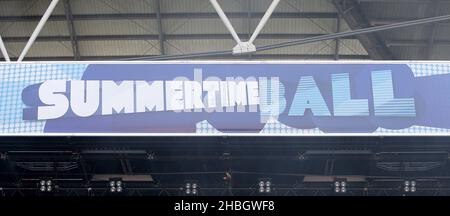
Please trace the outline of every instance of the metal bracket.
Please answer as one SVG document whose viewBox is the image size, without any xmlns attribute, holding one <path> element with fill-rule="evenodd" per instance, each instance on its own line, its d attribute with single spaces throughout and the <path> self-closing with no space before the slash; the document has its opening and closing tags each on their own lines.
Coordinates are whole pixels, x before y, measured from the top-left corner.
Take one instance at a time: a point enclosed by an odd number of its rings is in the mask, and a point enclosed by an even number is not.
<svg viewBox="0 0 450 216">
<path fill-rule="evenodd" d="M 240 54 L 256 52 L 256 48 L 253 43 L 256 38 L 259 34 L 265 25 L 275 9 L 280 1 L 281 0 L 273 0 L 273 1 L 260 21 L 254 32 L 249 40 L 244 42 L 240 39 L 227 16 L 225 14 L 221 7 L 216 0 L 210 0 L 210 2 L 229 31 L 233 37 L 237 44 L 233 49 L 233 54 Z"/>
<path fill-rule="evenodd" d="M 249 42 L 238 42 L 238 43 L 233 49 L 233 54 L 238 54 L 247 53 L 256 52 L 256 48 L 255 45 Z"/>
</svg>

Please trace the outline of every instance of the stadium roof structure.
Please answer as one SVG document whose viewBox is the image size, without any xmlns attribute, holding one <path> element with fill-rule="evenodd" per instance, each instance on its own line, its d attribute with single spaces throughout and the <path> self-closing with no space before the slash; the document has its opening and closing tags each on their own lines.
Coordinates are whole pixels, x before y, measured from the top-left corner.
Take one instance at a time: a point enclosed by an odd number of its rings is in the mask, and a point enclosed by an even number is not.
<svg viewBox="0 0 450 216">
<path fill-rule="evenodd" d="M 448 19 L 443 21 L 386 30 L 369 33 L 328 37 L 339 32 L 345 32 L 427 18 L 449 15 L 450 1 L 444 0 L 281 0 L 262 29 L 254 43 L 257 48 L 267 47 L 256 52 L 242 55 L 232 55 L 231 51 L 236 43 L 209 0 L 60 0 L 29 51 L 24 57 L 24 61 L 59 60 L 163 60 L 173 59 L 268 60 L 298 60 L 302 59 L 327 60 L 339 59 L 354 60 L 378 59 L 391 60 L 447 60 L 450 55 L 450 23 Z M 12 59 L 17 60 L 31 35 L 52 1 L 48 0 L 0 0 L 0 34 Z M 273 1 L 269 0 L 218 0 L 221 7 L 231 22 L 238 36 L 244 41 L 249 39 L 261 19 Z M 284 44 L 291 41 L 301 41 L 294 44 Z"/>
</svg>

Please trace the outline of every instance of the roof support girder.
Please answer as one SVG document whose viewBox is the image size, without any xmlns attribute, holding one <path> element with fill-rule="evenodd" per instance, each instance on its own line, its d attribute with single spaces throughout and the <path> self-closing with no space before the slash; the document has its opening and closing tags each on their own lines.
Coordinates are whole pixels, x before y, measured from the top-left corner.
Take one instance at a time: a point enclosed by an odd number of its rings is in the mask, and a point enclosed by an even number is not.
<svg viewBox="0 0 450 216">
<path fill-rule="evenodd" d="M 165 55 L 165 49 L 164 45 L 165 39 L 163 27 L 161 12 L 160 0 L 154 0 L 154 5 L 156 13 L 158 26 L 158 30 L 159 34 L 158 37 L 160 48 L 160 53 L 161 55 Z"/>
<path fill-rule="evenodd" d="M 365 16 L 362 11 L 360 5 L 357 1 L 353 0 L 333 0 L 333 4 L 334 4 L 338 12 L 343 18 L 347 23 L 352 30 L 371 27 L 369 20 Z M 396 59 L 392 53 L 386 45 L 383 39 L 376 33 L 372 33 L 357 36 L 361 43 L 368 53 L 371 59 L 378 60 L 389 60 Z"/>
<path fill-rule="evenodd" d="M 71 41 L 72 45 L 72 48 L 75 60 L 79 60 L 80 58 L 79 48 L 78 44 L 77 35 L 76 33 L 74 24 L 73 19 L 72 8 L 71 10 L 70 0 L 64 0 L 64 6 L 67 23 Z"/>
<path fill-rule="evenodd" d="M 52 1 L 44 14 L 39 22 L 31 36 L 21 53 L 17 61 L 20 62 L 24 59 L 25 55 L 26 55 L 33 44 L 35 40 L 44 26 L 50 16 L 57 4 L 58 4 L 59 0 L 52 0 Z"/>
<path fill-rule="evenodd" d="M 425 55 L 425 59 L 430 60 L 434 50 L 435 41 L 436 31 L 436 23 L 432 23 L 429 27 L 430 30 L 429 33 L 430 34 L 427 42 L 427 47 Z M 431 10 L 432 16 L 438 16 L 440 3 L 439 2 L 438 0 L 433 0 L 433 4 L 431 5 L 430 6 L 432 10 L 432 12 Z"/>
</svg>

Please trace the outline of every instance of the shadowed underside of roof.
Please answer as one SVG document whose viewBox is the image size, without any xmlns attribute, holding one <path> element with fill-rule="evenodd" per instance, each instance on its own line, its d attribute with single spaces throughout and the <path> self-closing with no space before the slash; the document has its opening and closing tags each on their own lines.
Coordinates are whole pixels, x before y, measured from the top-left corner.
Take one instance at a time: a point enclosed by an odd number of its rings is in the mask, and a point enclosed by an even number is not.
<svg viewBox="0 0 450 216">
<path fill-rule="evenodd" d="M 183 55 L 195 53 L 231 50 L 236 44 L 208 0 L 60 0 L 45 26 L 24 60 L 116 60 L 164 55 Z M 383 0 L 320 0 L 316 1 L 304 0 L 282 0 L 255 42 L 256 47 L 289 41 L 380 25 L 448 14 L 450 10 L 450 1 L 434 0 L 393 1 Z M 446 60 L 450 54 L 450 22 L 442 22 L 342 38 L 262 51 L 253 54 L 240 56 L 224 55 L 205 57 L 198 57 L 194 59 L 265 59 L 281 59 L 285 60 L 298 59 L 421 59 Z M 49 4 L 50 0 L 0 0 L 0 34 L 12 59 L 17 58 Z M 219 2 L 242 40 L 248 39 L 272 0 L 221 0 Z"/>
</svg>

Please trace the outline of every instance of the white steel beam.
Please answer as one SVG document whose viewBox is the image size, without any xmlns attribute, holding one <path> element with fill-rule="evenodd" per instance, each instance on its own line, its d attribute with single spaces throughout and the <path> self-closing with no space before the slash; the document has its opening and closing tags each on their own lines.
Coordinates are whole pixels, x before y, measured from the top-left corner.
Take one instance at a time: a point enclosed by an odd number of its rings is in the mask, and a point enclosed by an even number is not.
<svg viewBox="0 0 450 216">
<path fill-rule="evenodd" d="M 54 9 L 59 1 L 60 0 L 52 0 L 48 8 L 41 19 L 34 31 L 27 43 L 25 47 L 21 53 L 18 59 L 18 62 L 21 62 L 33 44 L 35 40 L 44 26 Z"/>
<path fill-rule="evenodd" d="M 226 15 L 219 4 L 218 4 L 217 0 L 210 0 L 210 4 L 211 3 L 218 14 L 220 18 L 233 37 L 233 38 L 238 44 L 242 42 L 241 41 L 239 37 L 231 23 Z"/>
<path fill-rule="evenodd" d="M 260 21 L 258 25 L 248 41 L 243 42 L 239 37 L 228 18 L 225 14 L 221 7 L 216 0 L 210 0 L 211 3 L 221 19 L 224 24 L 231 34 L 233 38 L 238 44 L 233 48 L 233 54 L 240 54 L 247 53 L 256 52 L 256 48 L 253 43 L 267 22 L 280 1 L 281 0 L 274 0 L 269 7 Z"/>
<path fill-rule="evenodd" d="M 277 6 L 279 4 L 280 0 L 274 0 L 266 12 L 256 28 L 249 41 L 248 42 L 252 44 L 263 28 L 269 19 L 273 12 Z"/>
<path fill-rule="evenodd" d="M 10 60 L 9 56 L 7 52 L 6 48 L 2 39 L 0 35 L 0 49 L 6 61 L 9 62 Z"/>
</svg>

